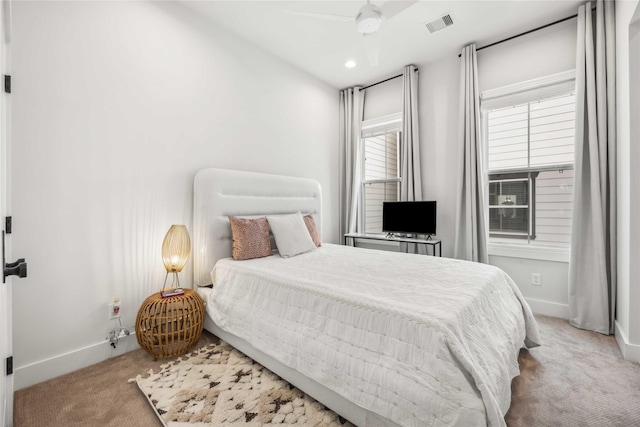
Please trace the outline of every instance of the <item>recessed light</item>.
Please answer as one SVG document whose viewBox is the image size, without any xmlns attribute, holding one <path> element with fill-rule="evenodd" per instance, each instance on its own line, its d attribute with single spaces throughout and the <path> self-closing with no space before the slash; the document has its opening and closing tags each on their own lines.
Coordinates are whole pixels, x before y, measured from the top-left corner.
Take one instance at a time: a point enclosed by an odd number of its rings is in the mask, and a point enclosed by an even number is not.
<svg viewBox="0 0 640 427">
<path fill-rule="evenodd" d="M 356 66 L 356 62 L 353 60 L 349 60 L 345 63 L 345 67 L 350 68 L 354 68 Z"/>
</svg>

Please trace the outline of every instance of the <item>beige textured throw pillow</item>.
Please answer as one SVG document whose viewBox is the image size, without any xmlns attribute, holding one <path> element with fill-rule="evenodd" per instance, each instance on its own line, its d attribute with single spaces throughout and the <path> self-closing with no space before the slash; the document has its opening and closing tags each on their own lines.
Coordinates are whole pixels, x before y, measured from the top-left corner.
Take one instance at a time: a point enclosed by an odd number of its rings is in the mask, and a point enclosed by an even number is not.
<svg viewBox="0 0 640 427">
<path fill-rule="evenodd" d="M 314 219 L 312 214 L 308 214 L 303 217 L 303 219 L 311 237 L 316 247 L 321 246 L 322 240 L 321 236 L 318 230 Z"/>
<path fill-rule="evenodd" d="M 270 256 L 273 254 L 269 239 L 269 224 L 265 217 L 250 219 L 229 216 L 233 241 L 233 249 L 232 256 L 234 260 L 245 260 Z"/>
</svg>

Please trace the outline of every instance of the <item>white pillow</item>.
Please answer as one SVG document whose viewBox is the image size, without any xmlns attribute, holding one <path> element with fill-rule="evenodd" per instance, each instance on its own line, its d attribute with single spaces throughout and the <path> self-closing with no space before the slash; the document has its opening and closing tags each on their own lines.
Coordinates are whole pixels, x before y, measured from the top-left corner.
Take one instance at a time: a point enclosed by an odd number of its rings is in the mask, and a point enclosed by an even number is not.
<svg viewBox="0 0 640 427">
<path fill-rule="evenodd" d="M 302 214 L 298 212 L 294 214 L 267 216 L 268 221 L 275 239 L 279 254 L 285 258 L 293 256 L 313 250 L 316 246 L 313 241 L 305 224 Z"/>
</svg>

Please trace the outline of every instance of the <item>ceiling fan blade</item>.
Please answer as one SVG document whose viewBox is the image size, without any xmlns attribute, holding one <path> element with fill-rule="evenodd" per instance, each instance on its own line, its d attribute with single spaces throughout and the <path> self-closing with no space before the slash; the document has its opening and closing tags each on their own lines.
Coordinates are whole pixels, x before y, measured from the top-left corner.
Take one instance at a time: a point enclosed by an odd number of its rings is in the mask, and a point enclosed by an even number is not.
<svg viewBox="0 0 640 427">
<path fill-rule="evenodd" d="M 364 35 L 363 39 L 363 43 L 364 49 L 366 53 L 367 59 L 370 67 L 374 67 L 378 66 L 379 62 L 379 51 L 377 47 L 377 38 L 374 33 L 368 35 Z"/>
<path fill-rule="evenodd" d="M 381 5 L 381 9 L 383 16 L 387 19 L 389 19 L 403 11 L 418 2 L 417 0 L 411 0 L 413 1 L 405 0 L 390 0 Z"/>
<path fill-rule="evenodd" d="M 341 22 L 348 22 L 353 21 L 356 19 L 353 17 L 341 15 L 329 14 L 311 12 L 292 10 L 286 10 L 286 12 L 290 14 L 308 17 L 330 20 Z"/>
<path fill-rule="evenodd" d="M 379 63 L 379 54 L 377 48 L 373 47 L 368 49 L 367 50 L 367 56 L 370 68 L 371 67 L 377 67 Z"/>
</svg>

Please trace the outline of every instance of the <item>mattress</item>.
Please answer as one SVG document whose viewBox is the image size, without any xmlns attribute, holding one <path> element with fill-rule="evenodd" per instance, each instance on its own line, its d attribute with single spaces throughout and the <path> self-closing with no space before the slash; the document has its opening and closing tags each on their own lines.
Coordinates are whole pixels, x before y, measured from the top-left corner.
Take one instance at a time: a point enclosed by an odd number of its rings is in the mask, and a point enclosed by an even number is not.
<svg viewBox="0 0 640 427">
<path fill-rule="evenodd" d="M 314 251 L 286 259 L 276 256 L 245 261 L 219 260 L 211 274 L 214 288 L 206 293 L 208 314 L 220 328 L 249 342 L 252 346 L 320 383 L 363 408 L 401 425 L 502 426 L 511 400 L 511 379 L 519 374 L 518 356 L 519 348 L 536 346 L 539 342 L 537 326 L 530 310 L 515 284 L 502 270 L 488 265 L 444 258 L 324 244 Z"/>
</svg>

